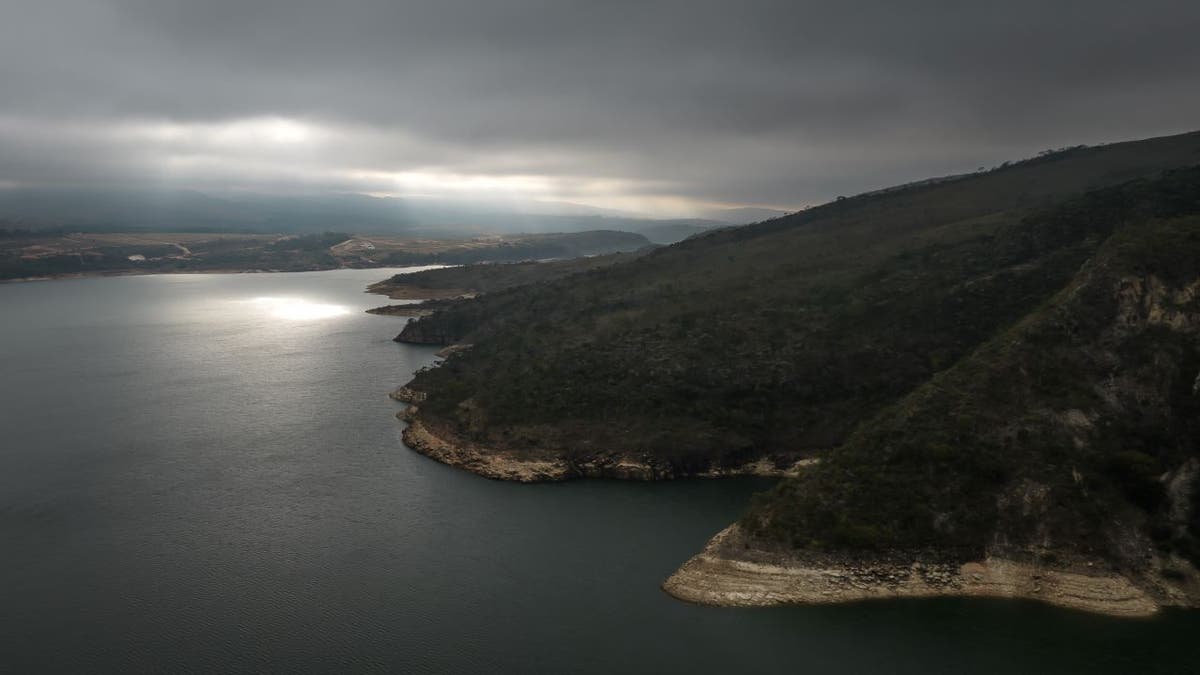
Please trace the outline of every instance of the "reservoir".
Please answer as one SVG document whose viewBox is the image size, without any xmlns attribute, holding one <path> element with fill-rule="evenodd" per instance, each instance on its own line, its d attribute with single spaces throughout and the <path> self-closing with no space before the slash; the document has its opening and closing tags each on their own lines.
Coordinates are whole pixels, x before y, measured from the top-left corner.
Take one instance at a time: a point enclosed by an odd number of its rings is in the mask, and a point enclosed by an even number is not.
<svg viewBox="0 0 1200 675">
<path fill-rule="evenodd" d="M 528 485 L 495 482 L 436 463 L 403 447 L 397 404 L 385 395 L 435 359 L 434 348 L 393 343 L 404 319 L 367 315 L 362 310 L 387 302 L 362 290 L 396 271 L 375 269 L 286 274 L 161 275 L 0 284 L 0 672 L 244 672 L 863 673 L 1194 672 L 1200 663 L 1200 612 L 1169 611 L 1147 621 L 1127 621 L 1054 609 L 1026 602 L 942 600 L 760 609 L 707 608 L 680 603 L 658 590 L 662 580 L 738 515 L 751 493 L 770 483 L 742 480 L 643 483 L 599 481 Z"/>
</svg>

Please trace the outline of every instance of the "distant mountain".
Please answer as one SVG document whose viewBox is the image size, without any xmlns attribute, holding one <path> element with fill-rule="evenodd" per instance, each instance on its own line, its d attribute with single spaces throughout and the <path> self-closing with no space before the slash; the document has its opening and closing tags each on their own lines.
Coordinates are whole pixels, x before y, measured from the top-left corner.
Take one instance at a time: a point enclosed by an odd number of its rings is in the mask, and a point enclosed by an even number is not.
<svg viewBox="0 0 1200 675">
<path fill-rule="evenodd" d="M 698 234 L 722 227 L 730 227 L 730 223 L 714 221 L 696 220 L 678 220 L 674 221 L 656 221 L 650 224 L 633 223 L 627 224 L 628 228 L 641 234 L 653 242 L 659 244 L 672 244 Z"/>
<path fill-rule="evenodd" d="M 652 243 L 641 234 L 619 231 L 591 231 L 560 233 L 492 235 L 462 239 L 438 239 L 372 235 L 366 236 L 335 232 L 281 235 L 277 234 L 152 232 L 130 233 L 51 233 L 21 230 L 0 230 L 0 280 L 86 274 L 129 274 L 216 271 L 292 271 L 439 264 L 507 263 L 548 259 L 571 259 L 653 249 Z"/>
<path fill-rule="evenodd" d="M 731 223 L 699 220 L 661 220 L 568 203 L 538 202 L 515 205 L 491 202 L 421 198 L 384 198 L 355 194 L 291 195 L 239 194 L 213 195 L 191 190 L 153 191 L 117 191 L 45 189 L 0 189 L 0 229 L 26 228 L 102 232 L 165 231 L 271 233 L 308 233 L 334 230 L 371 234 L 400 234 L 441 238 L 500 233 L 555 233 L 594 230 L 621 230 L 644 234 L 657 243 L 670 243 L 708 228 Z"/>
<path fill-rule="evenodd" d="M 1018 595 L 1113 613 L 1144 613 L 1164 604 L 1200 605 L 1200 153 L 1200 132 L 1176 136 L 1057 152 L 980 173 L 943 178 L 852 197 L 759 224 L 715 230 L 606 268 L 459 301 L 405 326 L 401 341 L 470 343 L 439 367 L 423 371 L 396 396 L 416 403 L 405 438 L 422 453 L 494 477 L 528 481 L 597 476 L 650 479 L 745 472 L 795 475 L 755 502 L 735 535 L 726 535 L 668 586 L 672 593 L 694 600 L 731 603 L 871 597 L 903 592 Z M 795 565 L 796 574 L 770 574 L 771 565 Z"/>
</svg>

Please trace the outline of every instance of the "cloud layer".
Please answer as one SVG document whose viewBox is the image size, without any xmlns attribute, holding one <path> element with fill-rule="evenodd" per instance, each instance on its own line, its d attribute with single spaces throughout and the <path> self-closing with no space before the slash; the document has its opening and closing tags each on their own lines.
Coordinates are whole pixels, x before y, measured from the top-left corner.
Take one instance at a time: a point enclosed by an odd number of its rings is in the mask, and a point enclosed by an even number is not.
<svg viewBox="0 0 1200 675">
<path fill-rule="evenodd" d="M 706 204 L 798 206 L 833 196 L 937 174 L 969 170 L 1051 147 L 1187 131 L 1200 125 L 1200 6 L 1193 2 L 883 2 L 651 2 L 548 0 L 325 1 L 295 0 L 9 0 L 0 10 L 0 183 L 23 185 L 166 185 L 204 189 L 325 190 L 555 199 L 659 213 L 685 213 Z"/>
</svg>

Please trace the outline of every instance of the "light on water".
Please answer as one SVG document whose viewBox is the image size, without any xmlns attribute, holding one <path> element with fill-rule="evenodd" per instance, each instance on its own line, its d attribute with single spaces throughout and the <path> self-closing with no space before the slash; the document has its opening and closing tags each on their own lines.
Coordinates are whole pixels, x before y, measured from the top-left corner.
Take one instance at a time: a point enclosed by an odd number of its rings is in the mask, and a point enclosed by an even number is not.
<svg viewBox="0 0 1200 675">
<path fill-rule="evenodd" d="M 258 297 L 246 302 L 260 306 L 268 312 L 272 317 L 290 320 L 309 320 L 324 319 L 349 314 L 349 308 L 341 305 L 318 303 L 295 297 Z"/>
</svg>

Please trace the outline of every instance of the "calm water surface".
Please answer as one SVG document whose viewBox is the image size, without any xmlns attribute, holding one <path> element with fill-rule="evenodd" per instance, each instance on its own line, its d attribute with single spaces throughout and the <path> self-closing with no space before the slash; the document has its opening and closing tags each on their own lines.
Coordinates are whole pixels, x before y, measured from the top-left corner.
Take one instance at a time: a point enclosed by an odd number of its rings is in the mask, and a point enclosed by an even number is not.
<svg viewBox="0 0 1200 675">
<path fill-rule="evenodd" d="M 0 284 L 0 671 L 551 672 L 884 672 L 888 673 L 1195 672 L 1200 664 L 1200 613 L 1169 612 L 1152 621 L 1126 622 L 1011 602 L 914 601 L 822 608 L 712 609 L 675 602 L 657 589 L 662 579 L 735 516 L 757 483 L 743 481 L 646 484 L 599 481 L 527 486 L 488 481 L 432 462 L 402 447 L 396 404 L 384 395 L 433 359 L 433 349 L 392 343 L 402 320 L 361 313 L 382 300 L 361 290 L 391 271 L 371 270 L 269 275 L 173 275 Z"/>
</svg>

